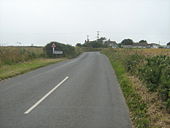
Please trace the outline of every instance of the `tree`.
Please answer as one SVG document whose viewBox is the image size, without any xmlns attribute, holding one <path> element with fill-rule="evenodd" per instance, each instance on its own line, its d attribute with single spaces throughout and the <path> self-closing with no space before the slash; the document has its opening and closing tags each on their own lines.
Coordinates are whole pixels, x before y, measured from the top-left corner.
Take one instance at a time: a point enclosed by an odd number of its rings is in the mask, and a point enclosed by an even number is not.
<svg viewBox="0 0 170 128">
<path fill-rule="evenodd" d="M 81 47 L 82 46 L 81 43 L 77 43 L 76 45 L 77 47 Z"/>
<path fill-rule="evenodd" d="M 82 46 L 94 48 L 99 48 L 104 47 L 103 43 L 96 41 L 91 41 L 88 43 L 86 43 Z"/>
<path fill-rule="evenodd" d="M 125 39 L 120 43 L 123 45 L 133 45 L 133 40 L 131 39 Z"/>
<path fill-rule="evenodd" d="M 101 37 L 101 38 L 93 41 L 85 42 L 82 46 L 86 47 L 95 48 L 105 48 L 108 46 L 104 44 L 104 41 L 107 39 L 105 37 Z"/>
<path fill-rule="evenodd" d="M 100 37 L 102 38 L 97 39 L 98 44 L 99 43 L 103 43 L 106 39 L 105 37 Z"/>
<path fill-rule="evenodd" d="M 146 44 L 147 44 L 147 41 L 145 40 L 140 40 L 139 43 Z"/>
</svg>

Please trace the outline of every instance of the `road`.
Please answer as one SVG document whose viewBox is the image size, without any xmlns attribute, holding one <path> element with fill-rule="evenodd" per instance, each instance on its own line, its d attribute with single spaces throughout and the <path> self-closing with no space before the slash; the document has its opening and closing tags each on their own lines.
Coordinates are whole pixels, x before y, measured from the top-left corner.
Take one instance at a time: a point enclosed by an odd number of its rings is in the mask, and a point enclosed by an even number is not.
<svg viewBox="0 0 170 128">
<path fill-rule="evenodd" d="M 98 52 L 87 52 L 74 59 L 69 60 L 41 68 L 0 82 L 0 128 L 131 128 L 131 122 L 129 116 L 129 112 L 122 93 L 116 78 L 115 74 L 107 57 L 103 55 Z"/>
</svg>

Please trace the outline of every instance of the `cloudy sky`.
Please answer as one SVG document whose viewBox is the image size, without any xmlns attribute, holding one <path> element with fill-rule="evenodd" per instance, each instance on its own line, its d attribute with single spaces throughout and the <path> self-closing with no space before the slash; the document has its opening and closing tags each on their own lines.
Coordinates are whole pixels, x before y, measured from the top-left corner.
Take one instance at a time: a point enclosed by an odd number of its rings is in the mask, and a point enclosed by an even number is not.
<svg viewBox="0 0 170 128">
<path fill-rule="evenodd" d="M 17 45 L 17 42 L 21 42 L 23 46 L 24 45 L 44 45 L 51 41 L 56 41 L 68 44 L 74 45 L 79 42 L 84 42 L 86 35 L 89 35 L 91 40 L 96 39 L 96 31 L 101 31 L 99 36 L 104 36 L 118 42 L 126 38 L 130 38 L 137 42 L 142 39 L 152 42 L 164 44 L 170 41 L 170 0 L 0 0 L 0 45 Z"/>
</svg>

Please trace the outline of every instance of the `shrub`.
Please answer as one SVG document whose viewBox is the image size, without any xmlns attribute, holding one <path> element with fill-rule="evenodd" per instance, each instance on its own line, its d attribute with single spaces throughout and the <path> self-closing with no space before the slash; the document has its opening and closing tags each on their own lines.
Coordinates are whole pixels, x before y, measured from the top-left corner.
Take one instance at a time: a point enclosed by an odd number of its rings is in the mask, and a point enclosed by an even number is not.
<svg viewBox="0 0 170 128">
<path fill-rule="evenodd" d="M 66 57 L 71 58 L 76 56 L 77 54 L 75 48 L 73 46 L 67 45 L 60 43 L 56 42 L 52 42 L 48 44 L 47 44 L 44 49 L 44 51 L 45 51 L 47 56 L 50 57 Z M 55 55 L 51 52 L 54 52 L 52 51 L 52 47 L 51 47 L 53 43 L 56 45 L 55 51 L 56 50 L 63 51 L 63 54 L 61 55 Z"/>
<path fill-rule="evenodd" d="M 147 88 L 148 86 L 149 90 L 154 91 L 160 86 L 160 82 L 162 81 L 160 81 L 162 74 L 163 76 L 162 71 L 162 69 L 166 67 L 167 66 L 166 62 L 167 58 L 166 56 L 156 56 L 152 57 L 146 58 L 146 62 L 139 70 L 139 75 L 140 79 L 144 80 L 147 84 Z"/>
<path fill-rule="evenodd" d="M 164 100 L 166 103 L 167 110 L 169 110 L 170 108 L 169 101 L 170 103 L 170 57 L 168 56 L 153 56 L 155 57 L 150 57 L 146 59 L 146 63 L 139 69 L 139 77 L 144 81 L 145 81 L 147 86 L 150 91 L 158 91 L 159 95 L 163 102 Z"/>
<path fill-rule="evenodd" d="M 142 64 L 144 60 L 144 56 L 142 56 L 138 54 L 134 54 L 132 55 L 131 55 L 126 58 L 125 65 L 127 71 L 133 74 L 137 74 L 138 73 L 138 69 L 141 64 Z"/>
</svg>

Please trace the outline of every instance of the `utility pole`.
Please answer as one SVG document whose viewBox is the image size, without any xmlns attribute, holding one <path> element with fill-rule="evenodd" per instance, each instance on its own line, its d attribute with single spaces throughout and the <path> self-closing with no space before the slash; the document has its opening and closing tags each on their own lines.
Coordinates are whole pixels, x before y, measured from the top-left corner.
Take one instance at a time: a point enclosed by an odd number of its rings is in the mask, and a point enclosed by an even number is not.
<svg viewBox="0 0 170 128">
<path fill-rule="evenodd" d="M 97 41 L 99 39 L 100 31 L 97 31 Z"/>
<path fill-rule="evenodd" d="M 89 35 L 87 35 L 87 42 L 89 42 Z"/>
</svg>

